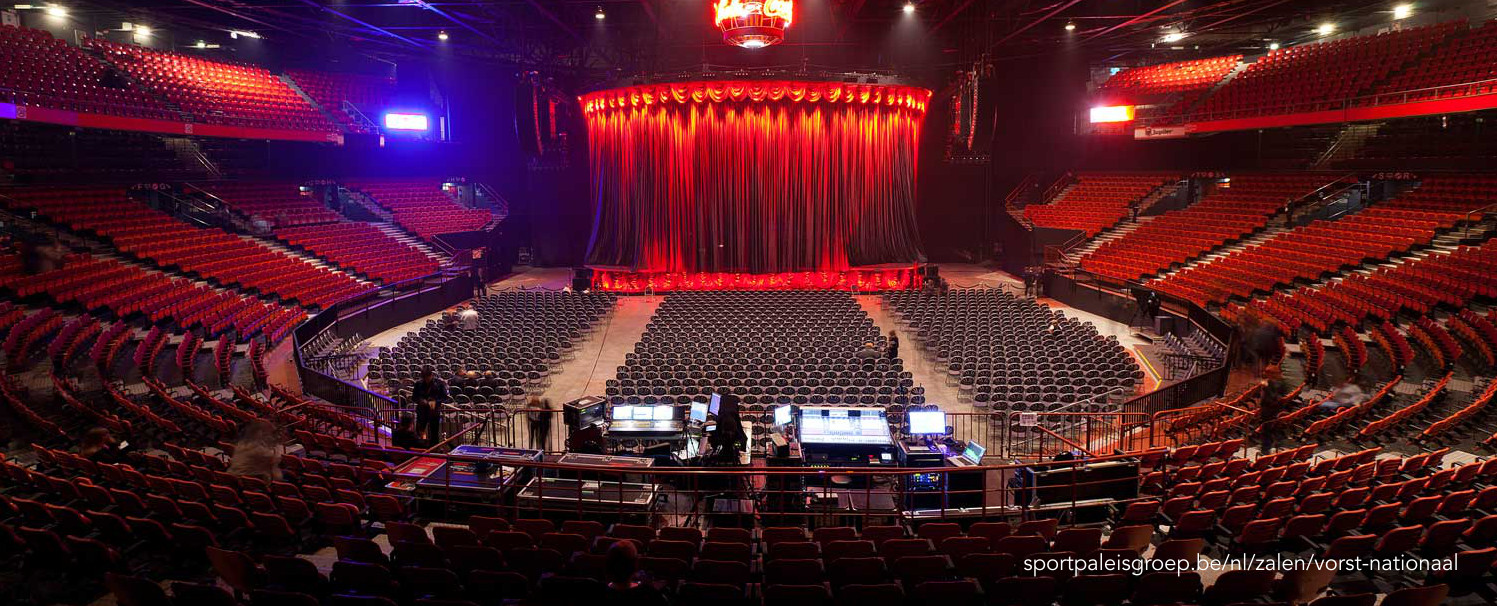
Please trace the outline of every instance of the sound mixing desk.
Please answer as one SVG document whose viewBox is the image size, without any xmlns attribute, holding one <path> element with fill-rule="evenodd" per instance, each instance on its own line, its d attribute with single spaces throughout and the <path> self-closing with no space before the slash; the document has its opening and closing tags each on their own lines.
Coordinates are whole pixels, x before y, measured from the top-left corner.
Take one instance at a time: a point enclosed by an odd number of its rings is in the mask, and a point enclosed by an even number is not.
<svg viewBox="0 0 1497 606">
<path fill-rule="evenodd" d="M 885 413 L 882 409 L 867 408 L 802 407 L 799 418 L 799 438 L 806 466 L 812 467 L 835 468 L 842 467 L 892 467 L 897 465 L 896 452 Z M 844 477 L 832 476 L 829 480 L 833 483 L 850 486 L 862 485 L 867 480 L 861 476 Z"/>
</svg>

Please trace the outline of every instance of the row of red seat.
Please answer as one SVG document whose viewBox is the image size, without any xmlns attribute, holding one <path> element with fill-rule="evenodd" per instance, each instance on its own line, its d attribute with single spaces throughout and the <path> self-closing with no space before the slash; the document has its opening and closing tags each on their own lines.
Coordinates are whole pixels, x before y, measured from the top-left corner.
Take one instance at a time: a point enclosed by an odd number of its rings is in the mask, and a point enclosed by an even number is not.
<svg viewBox="0 0 1497 606">
<path fill-rule="evenodd" d="M 1220 184 L 1200 201 L 1185 209 L 1168 212 L 1124 236 L 1104 244 L 1081 259 L 1081 269 L 1119 279 L 1135 279 L 1160 272 L 1176 264 L 1185 262 L 1229 241 L 1241 238 L 1263 227 L 1271 216 L 1285 209 L 1287 205 L 1336 179 L 1314 174 L 1290 175 L 1250 175 L 1235 177 L 1228 183 Z"/>
<path fill-rule="evenodd" d="M 1025 206 L 1024 215 L 1036 226 L 1063 229 L 1081 230 L 1090 238 L 1128 216 L 1131 207 L 1160 186 L 1178 180 L 1178 175 L 1158 174 L 1128 174 L 1095 173 L 1077 175 L 1077 182 L 1046 204 Z"/>
<path fill-rule="evenodd" d="M 1254 62 L 1205 100 L 1195 117 L 1207 119 L 1235 116 L 1317 111 L 1339 108 L 1343 100 L 1371 91 L 1374 86 L 1407 63 L 1432 50 L 1465 27 L 1465 20 L 1385 32 L 1370 36 L 1351 37 L 1327 42 L 1287 47 L 1275 50 Z"/>
<path fill-rule="evenodd" d="M 131 76 L 135 81 L 181 107 L 195 122 L 275 129 L 335 132 L 338 128 L 287 84 L 263 67 L 248 64 L 213 61 L 189 55 L 88 38 L 84 46 L 96 51 Z"/>
<path fill-rule="evenodd" d="M 380 206 L 392 212 L 394 221 L 405 229 L 425 240 L 431 241 L 436 235 L 479 230 L 495 218 L 489 211 L 468 208 L 458 204 L 443 190 L 439 182 L 420 180 L 353 181 L 349 186 L 368 195 Z"/>
<path fill-rule="evenodd" d="M 18 103 L 82 112 L 115 114 L 133 117 L 177 120 L 181 117 L 152 96 L 132 88 L 106 85 L 104 81 L 105 68 L 75 47 L 41 30 L 22 28 L 0 24 L 0 88 L 10 89 L 16 93 Z"/>
<path fill-rule="evenodd" d="M 1419 60 L 1376 88 L 1377 94 L 1420 91 L 1403 97 L 1414 101 L 1463 95 L 1491 93 L 1494 89 L 1492 80 L 1497 80 L 1497 61 L 1492 60 L 1497 54 L 1497 21 L 1488 21 L 1478 28 L 1458 32 L 1447 46 Z M 1462 90 L 1423 90 L 1467 83 L 1481 83 Z M 1379 99 L 1368 99 L 1371 103 Z"/>
<path fill-rule="evenodd" d="M 29 276 L 17 272 L 0 273 L 0 287 L 7 288 L 23 298 L 43 293 L 58 303 L 77 303 L 90 310 L 105 309 L 120 317 L 140 313 L 153 322 L 170 321 L 183 328 L 202 327 L 212 337 L 233 329 L 241 341 L 263 332 L 275 342 L 293 326 L 306 318 L 306 313 L 298 309 L 273 305 L 245 295 L 217 289 L 185 279 L 178 279 L 115 260 L 94 258 L 88 255 L 71 255 L 60 269 Z"/>
<path fill-rule="evenodd" d="M 202 190 L 222 200 L 234 209 L 248 216 L 264 219 L 274 227 L 286 227 L 336 222 L 343 218 L 340 214 L 313 200 L 303 192 L 297 184 L 292 182 L 222 182 L 199 186 Z"/>
<path fill-rule="evenodd" d="M 438 270 L 439 264 L 435 259 L 367 223 L 343 222 L 337 223 L 275 230 L 276 238 L 309 251 L 342 267 L 388 282 L 395 282 L 430 275 Z"/>
<path fill-rule="evenodd" d="M 1359 265 L 1370 259 L 1380 259 L 1429 243 L 1439 230 L 1449 228 L 1466 218 L 1466 213 L 1486 206 L 1497 200 L 1497 180 L 1478 177 L 1427 179 L 1421 187 L 1394 200 L 1377 204 L 1356 214 L 1332 221 L 1318 221 L 1278 235 L 1260 244 L 1190 268 L 1153 283 L 1154 288 L 1203 305 L 1221 303 L 1232 297 L 1247 297 L 1258 291 L 1269 291 L 1298 279 L 1315 279 L 1350 265 Z"/>
<path fill-rule="evenodd" d="M 366 291 L 369 287 L 342 273 L 318 267 L 217 228 L 202 228 L 189 225 L 155 209 L 127 200 L 122 190 L 103 188 L 79 188 L 75 189 L 35 189 L 15 192 L 12 197 L 26 208 L 35 210 L 54 221 L 108 238 L 120 250 L 165 267 L 177 267 L 229 285 L 237 285 L 310 306 L 327 307 L 336 302 Z"/>
<path fill-rule="evenodd" d="M 299 87 L 321 105 L 325 112 L 334 117 L 347 132 L 372 133 L 379 125 L 370 125 L 356 119 L 345 106 L 345 102 L 351 103 L 361 113 L 371 120 L 375 120 L 382 110 L 391 106 L 396 84 L 394 79 L 352 74 L 344 74 L 303 70 L 288 70 L 287 75 L 295 81 Z"/>
</svg>

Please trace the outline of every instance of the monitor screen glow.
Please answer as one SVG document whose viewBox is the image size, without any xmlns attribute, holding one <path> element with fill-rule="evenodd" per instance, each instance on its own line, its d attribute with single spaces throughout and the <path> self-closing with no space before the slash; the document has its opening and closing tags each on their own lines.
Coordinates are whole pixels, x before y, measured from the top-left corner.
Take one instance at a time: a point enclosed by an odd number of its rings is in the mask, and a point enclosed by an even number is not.
<svg viewBox="0 0 1497 606">
<path fill-rule="evenodd" d="M 909 433 L 913 435 L 928 434 L 944 434 L 946 430 L 946 422 L 945 413 L 940 411 L 913 411 L 908 413 Z"/>
<path fill-rule="evenodd" d="M 969 441 L 963 453 L 964 457 L 970 460 L 974 463 L 980 463 L 985 453 L 985 448 L 975 441 Z"/>
<path fill-rule="evenodd" d="M 711 395 L 710 404 L 708 411 L 710 415 L 717 415 L 719 412 L 721 404 L 721 395 L 716 393 Z"/>
<path fill-rule="evenodd" d="M 689 417 L 691 421 L 698 422 L 705 422 L 707 417 L 707 402 L 691 402 Z"/>
<path fill-rule="evenodd" d="M 400 113 L 392 112 L 384 115 L 384 127 L 390 130 L 407 131 L 417 131 L 424 132 L 429 130 L 429 117 L 423 114 L 407 113 Z"/>
<path fill-rule="evenodd" d="M 653 420 L 658 421 L 670 421 L 674 419 L 674 407 L 669 405 L 658 405 L 653 407 Z"/>
<path fill-rule="evenodd" d="M 634 406 L 616 406 L 613 410 L 613 420 L 632 420 L 634 417 Z"/>
<path fill-rule="evenodd" d="M 774 424 L 778 426 L 783 426 L 789 424 L 792 419 L 792 407 L 788 405 L 779 406 L 774 409 Z"/>
</svg>

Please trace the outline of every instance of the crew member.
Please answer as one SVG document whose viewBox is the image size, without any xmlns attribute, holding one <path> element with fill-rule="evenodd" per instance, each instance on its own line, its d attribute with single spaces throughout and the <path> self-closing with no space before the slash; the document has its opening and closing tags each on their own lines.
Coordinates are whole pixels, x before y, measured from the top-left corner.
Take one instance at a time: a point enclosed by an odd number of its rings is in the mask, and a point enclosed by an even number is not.
<svg viewBox="0 0 1497 606">
<path fill-rule="evenodd" d="M 412 392 L 412 399 L 416 407 L 416 433 L 425 437 L 429 445 L 434 445 L 441 441 L 440 429 L 442 405 L 449 400 L 447 385 L 435 375 L 433 366 L 425 366 L 422 370 L 421 378 L 415 385 Z"/>
</svg>

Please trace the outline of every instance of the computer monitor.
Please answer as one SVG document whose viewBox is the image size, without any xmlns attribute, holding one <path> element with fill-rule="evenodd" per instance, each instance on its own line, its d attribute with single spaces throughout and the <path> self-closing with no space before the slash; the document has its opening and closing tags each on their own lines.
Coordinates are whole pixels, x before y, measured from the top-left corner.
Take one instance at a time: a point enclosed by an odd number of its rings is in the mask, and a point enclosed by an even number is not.
<svg viewBox="0 0 1497 606">
<path fill-rule="evenodd" d="M 974 441 L 968 441 L 967 445 L 963 452 L 963 456 L 974 463 L 980 464 L 982 459 L 985 454 L 985 447 Z"/>
<path fill-rule="evenodd" d="M 914 435 L 946 434 L 946 417 L 944 412 L 938 411 L 912 411 L 908 413 L 909 434 Z"/>
<path fill-rule="evenodd" d="M 708 412 L 708 402 L 692 402 L 690 406 L 689 419 L 694 422 L 702 423 L 706 421 Z"/>
<path fill-rule="evenodd" d="M 774 424 L 777 426 L 783 426 L 792 422 L 792 406 L 788 405 L 783 405 L 775 408 L 774 411 Z"/>
<path fill-rule="evenodd" d="M 657 421 L 670 421 L 674 420 L 675 412 L 675 407 L 671 405 L 657 405 L 653 407 L 652 416 L 652 420 Z"/>
<path fill-rule="evenodd" d="M 635 406 L 614 406 L 612 413 L 612 418 L 615 420 L 633 420 L 635 412 Z"/>
<path fill-rule="evenodd" d="M 714 415 L 719 414 L 722 399 L 721 394 L 713 393 L 710 399 L 710 404 L 708 410 L 709 414 Z"/>
</svg>

